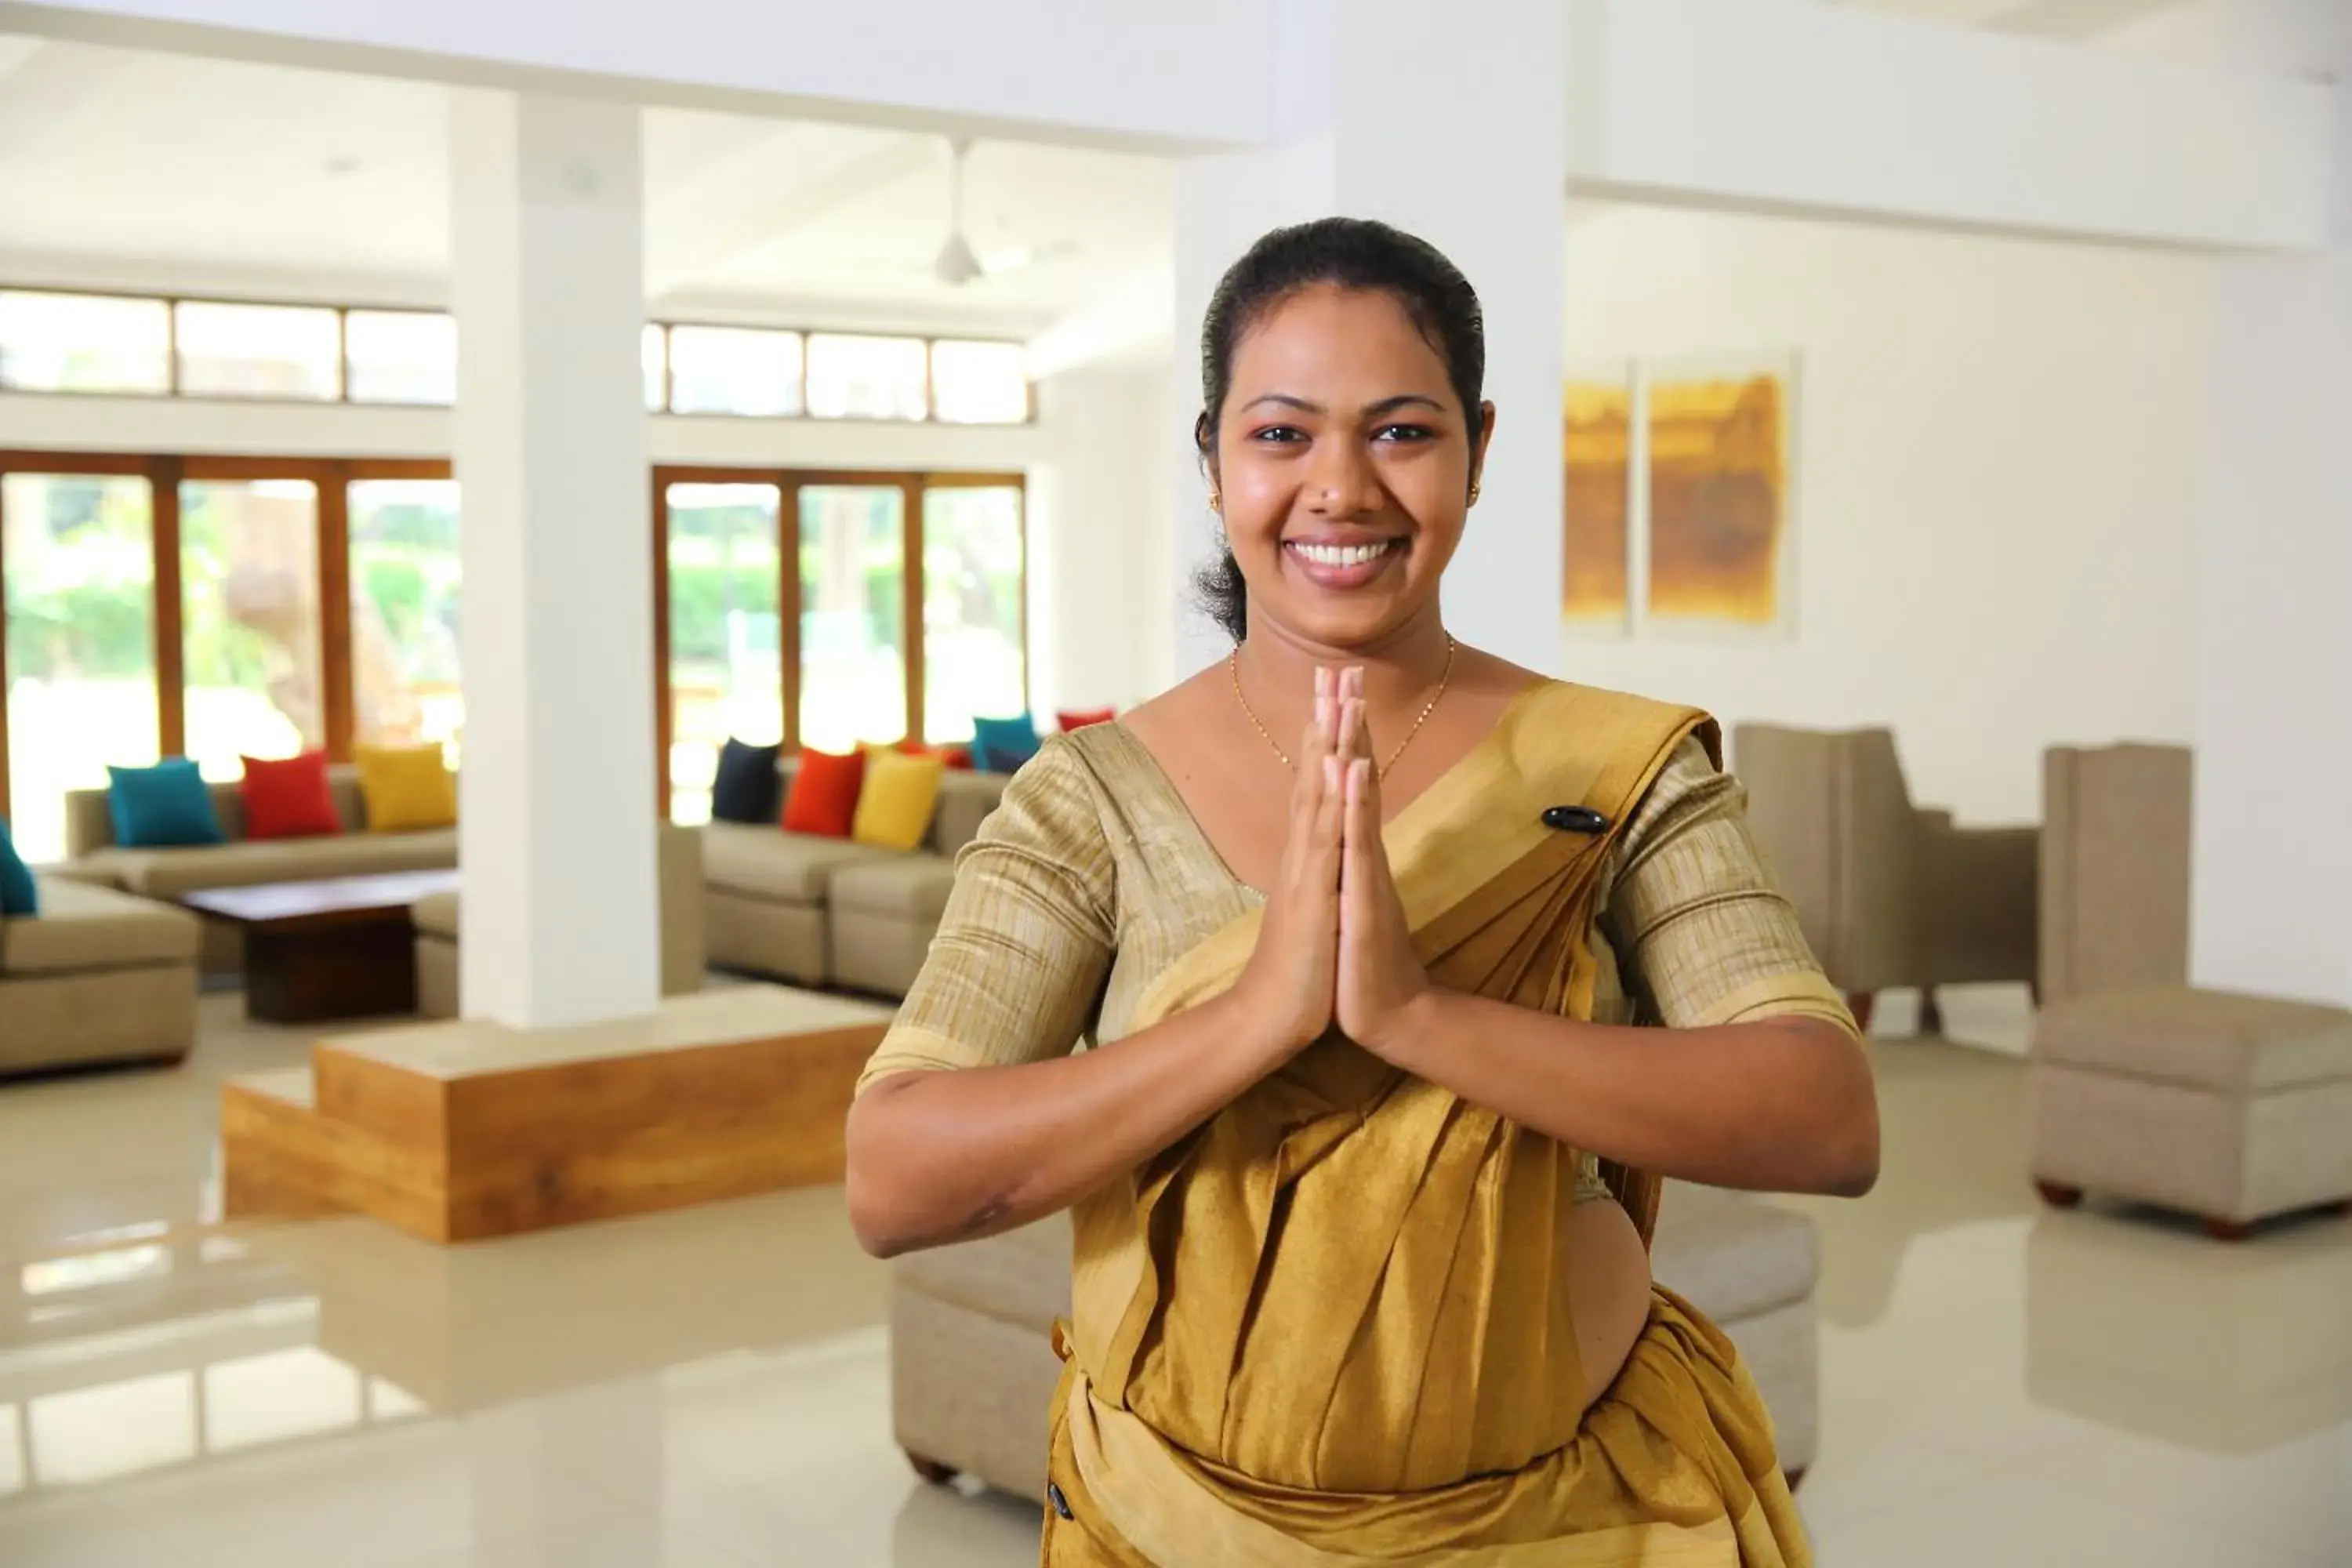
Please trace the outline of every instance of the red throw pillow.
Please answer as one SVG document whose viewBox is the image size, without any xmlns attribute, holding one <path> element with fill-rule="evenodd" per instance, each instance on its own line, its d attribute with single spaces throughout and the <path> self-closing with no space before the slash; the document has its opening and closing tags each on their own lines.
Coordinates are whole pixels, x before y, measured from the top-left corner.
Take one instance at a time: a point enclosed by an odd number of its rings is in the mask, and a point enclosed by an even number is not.
<svg viewBox="0 0 2352 1568">
<path fill-rule="evenodd" d="M 1116 717 L 1116 710 L 1111 707 L 1091 710 L 1057 710 L 1057 719 L 1060 730 L 1066 733 L 1086 727 L 1113 721 Z"/>
<path fill-rule="evenodd" d="M 325 752 L 309 751 L 290 759 L 267 760 L 246 756 L 240 790 L 246 818 L 246 837 L 256 840 L 338 834 L 345 831 L 330 788 Z"/>
<path fill-rule="evenodd" d="M 787 831 L 844 838 L 851 836 L 866 763 L 863 750 L 843 756 L 805 749 L 799 753 L 799 765 L 783 807 L 782 827 Z"/>
</svg>

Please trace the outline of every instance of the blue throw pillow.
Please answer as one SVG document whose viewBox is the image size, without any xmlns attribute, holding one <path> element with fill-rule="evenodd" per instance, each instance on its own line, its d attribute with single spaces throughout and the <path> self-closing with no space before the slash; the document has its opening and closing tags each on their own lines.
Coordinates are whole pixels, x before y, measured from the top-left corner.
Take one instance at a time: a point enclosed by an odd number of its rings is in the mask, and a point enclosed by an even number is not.
<svg viewBox="0 0 2352 1568">
<path fill-rule="evenodd" d="M 30 916 L 37 913 L 37 889 L 29 868 L 13 845 L 6 822 L 0 819 L 0 916 Z"/>
<path fill-rule="evenodd" d="M 978 718 L 974 720 L 975 734 L 973 751 L 975 766 L 982 772 L 1012 773 L 1036 754 L 1042 745 L 1033 717 L 1025 712 L 1015 717 L 1003 719 Z"/>
<path fill-rule="evenodd" d="M 780 819 L 780 745 L 754 746 L 731 738 L 725 742 L 718 759 L 711 796 L 712 819 L 719 821 L 774 826 Z"/>
<path fill-rule="evenodd" d="M 125 847 L 165 847 L 222 844 L 225 840 L 209 789 L 194 761 L 176 756 L 147 768 L 110 767 L 110 806 L 116 844 Z"/>
</svg>

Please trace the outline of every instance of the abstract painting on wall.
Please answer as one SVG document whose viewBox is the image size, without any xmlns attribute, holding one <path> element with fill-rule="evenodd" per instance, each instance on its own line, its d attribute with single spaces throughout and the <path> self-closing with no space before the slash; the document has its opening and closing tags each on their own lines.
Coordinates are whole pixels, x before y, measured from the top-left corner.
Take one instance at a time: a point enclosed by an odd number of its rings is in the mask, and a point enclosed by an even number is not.
<svg viewBox="0 0 2352 1568">
<path fill-rule="evenodd" d="M 1570 624 L 1594 628 L 1623 629 L 1627 621 L 1633 400 L 1633 366 L 1618 366 L 1613 376 L 1603 370 L 1570 377 L 1565 401 L 1566 544 L 1563 613 Z"/>
<path fill-rule="evenodd" d="M 1570 626 L 1594 630 L 1782 634 L 1793 626 L 1791 434 L 1795 375 L 1792 359 L 1637 362 L 1618 385 L 1603 375 L 1576 374 L 1568 389 L 1564 617 Z"/>
</svg>

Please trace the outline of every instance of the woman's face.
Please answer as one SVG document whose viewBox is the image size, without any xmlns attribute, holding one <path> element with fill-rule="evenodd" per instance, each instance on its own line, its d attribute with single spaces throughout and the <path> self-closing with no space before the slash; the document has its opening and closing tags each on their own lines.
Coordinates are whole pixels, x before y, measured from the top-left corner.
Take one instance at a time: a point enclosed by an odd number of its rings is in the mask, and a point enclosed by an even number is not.
<svg viewBox="0 0 2352 1568">
<path fill-rule="evenodd" d="M 1213 451 L 1227 539 L 1246 582 L 1252 613 L 1311 643 L 1346 649 L 1377 643 L 1435 604 L 1438 584 L 1465 527 L 1467 495 L 1492 418 L 1491 404 L 1466 419 L 1442 358 L 1391 295 L 1322 285 L 1286 299 L 1245 333 L 1236 348 Z"/>
</svg>

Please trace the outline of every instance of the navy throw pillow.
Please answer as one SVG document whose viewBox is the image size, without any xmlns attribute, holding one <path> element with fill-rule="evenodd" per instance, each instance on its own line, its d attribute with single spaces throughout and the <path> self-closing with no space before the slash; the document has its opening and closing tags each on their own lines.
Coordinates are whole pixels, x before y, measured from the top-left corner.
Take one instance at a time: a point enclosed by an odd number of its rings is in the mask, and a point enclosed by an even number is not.
<svg viewBox="0 0 2352 1568">
<path fill-rule="evenodd" d="M 781 806 L 779 763 L 781 745 L 754 746 L 732 738 L 726 741 L 718 760 L 711 797 L 712 819 L 735 823 L 773 826 L 779 821 Z"/>
</svg>

